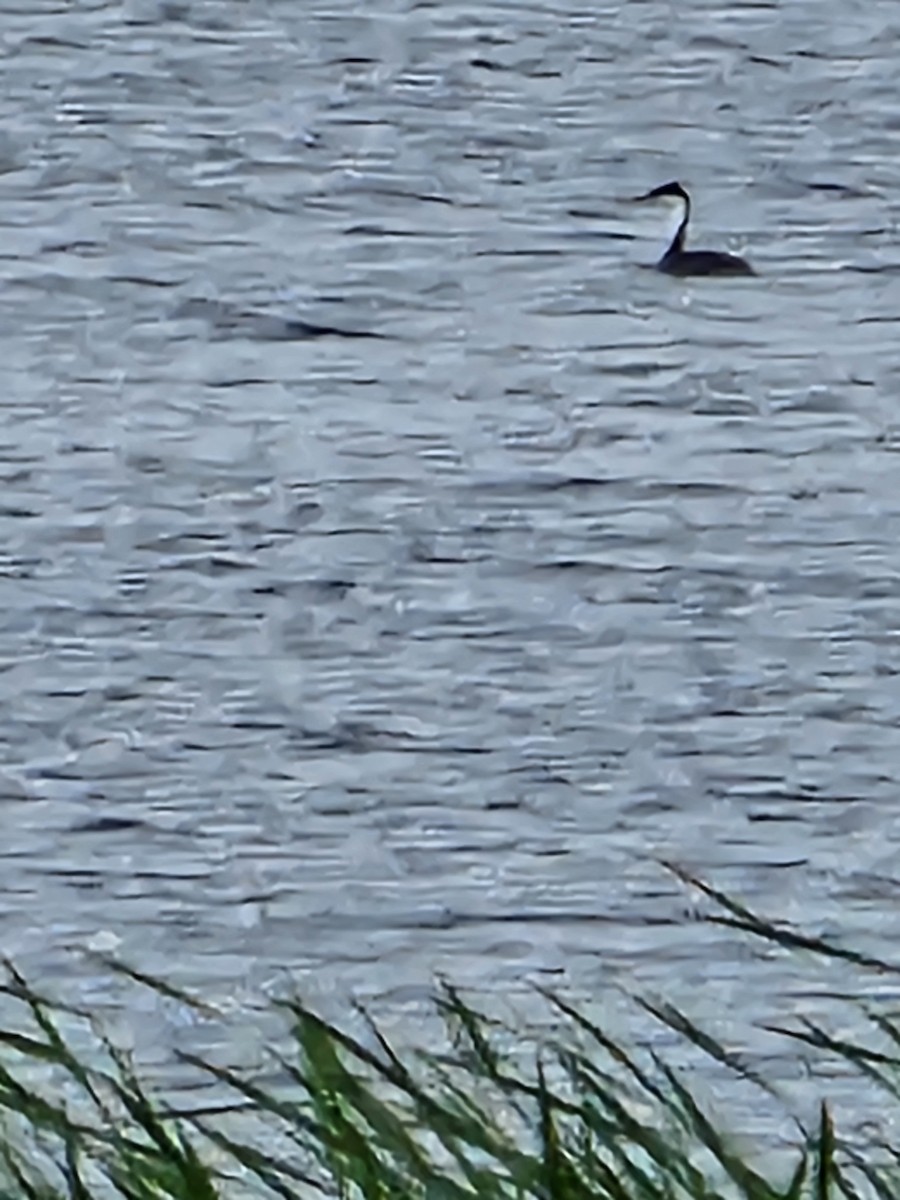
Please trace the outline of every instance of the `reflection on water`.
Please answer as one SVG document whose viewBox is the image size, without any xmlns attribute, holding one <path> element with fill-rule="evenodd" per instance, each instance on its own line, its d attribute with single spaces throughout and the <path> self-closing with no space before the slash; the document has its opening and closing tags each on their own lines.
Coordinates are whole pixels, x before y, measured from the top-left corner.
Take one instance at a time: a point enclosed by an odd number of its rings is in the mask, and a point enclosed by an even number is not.
<svg viewBox="0 0 900 1200">
<path fill-rule="evenodd" d="M 436 970 L 481 988 L 516 992 L 542 977 L 592 995 L 607 982 L 662 990 L 718 1013 L 738 996 L 753 1016 L 792 1004 L 796 981 L 782 963 L 752 963 L 732 940 L 688 919 L 688 900 L 654 861 L 675 857 L 776 916 L 847 930 L 864 949 L 897 936 L 892 908 L 900 655 L 896 611 L 900 533 L 894 408 L 899 294 L 892 7 L 882 1 L 855 12 L 710 5 L 586 8 L 387 4 L 363 17 L 343 0 L 318 7 L 221 1 L 185 6 L 137 0 L 75 9 L 49 2 L 6 17 L 0 196 L 4 224 L 2 534 L 3 945 L 28 971 L 67 971 L 96 986 L 68 950 L 102 933 L 147 968 L 227 993 L 297 977 L 308 995 L 374 996 L 388 1012 L 422 995 Z M 683 283 L 651 272 L 660 232 L 623 199 L 675 176 L 692 188 L 704 243 L 747 252 L 761 279 Z"/>
</svg>

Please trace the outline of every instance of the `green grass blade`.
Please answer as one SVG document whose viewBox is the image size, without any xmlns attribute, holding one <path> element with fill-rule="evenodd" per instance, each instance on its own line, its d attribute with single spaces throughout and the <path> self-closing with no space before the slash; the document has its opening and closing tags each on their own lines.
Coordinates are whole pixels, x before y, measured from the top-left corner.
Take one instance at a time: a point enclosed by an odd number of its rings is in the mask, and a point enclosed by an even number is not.
<svg viewBox="0 0 900 1200">
<path fill-rule="evenodd" d="M 20 1160 L 20 1156 L 7 1144 L 3 1143 L 0 1146 L 0 1157 L 6 1170 L 12 1181 L 18 1190 L 17 1199 L 22 1198 L 26 1200 L 59 1200 L 58 1193 L 44 1180 L 35 1180 Z"/>
<path fill-rule="evenodd" d="M 625 1069 L 651 1097 L 659 1103 L 665 1104 L 665 1097 L 655 1082 L 615 1040 L 603 1032 L 599 1026 L 553 992 L 538 988 L 542 995 L 580 1028 L 589 1035 L 614 1062 Z"/>
<path fill-rule="evenodd" d="M 81 1148 L 77 1140 L 70 1135 L 65 1141 L 65 1172 L 70 1200 L 91 1200 L 90 1192 L 81 1175 L 80 1164 Z"/>
<path fill-rule="evenodd" d="M 583 1077 L 576 1066 L 574 1080 L 584 1097 L 579 1109 L 583 1121 L 602 1147 L 612 1155 L 627 1178 L 627 1188 L 648 1200 L 666 1196 L 670 1190 L 678 1189 L 690 1196 L 710 1196 L 714 1194 L 704 1177 L 672 1137 L 634 1116 L 614 1091 L 599 1083 L 593 1075 Z M 646 1167 L 635 1161 L 639 1157 L 645 1161 Z"/>
<path fill-rule="evenodd" d="M 820 1109 L 820 1123 L 818 1139 L 815 1147 L 816 1161 L 814 1174 L 815 1186 L 815 1200 L 831 1200 L 831 1190 L 834 1179 L 834 1169 L 835 1141 L 834 1130 L 827 1104 L 823 1102 Z"/>
<path fill-rule="evenodd" d="M 201 998 L 160 978 L 110 956 L 92 950 L 88 956 L 111 972 L 120 975 L 153 991 L 162 996 L 178 1002 L 211 1019 L 220 1018 L 221 1012 Z"/>
<path fill-rule="evenodd" d="M 775 1200 L 777 1193 L 765 1178 L 747 1164 L 728 1144 L 726 1139 L 711 1123 L 673 1069 L 657 1058 L 659 1068 L 668 1081 L 682 1109 L 684 1127 L 707 1148 L 745 1197 L 756 1197 L 760 1200 Z"/>
<path fill-rule="evenodd" d="M 151 1165 L 154 1171 L 157 1185 L 168 1194 L 174 1197 L 188 1196 L 192 1200 L 216 1200 L 218 1193 L 211 1172 L 202 1162 L 180 1126 L 172 1121 L 170 1129 L 150 1096 L 142 1088 L 128 1059 L 120 1052 L 109 1046 L 120 1075 L 109 1084 L 134 1123 L 147 1137 L 149 1144 L 137 1152 L 146 1165 Z"/>
<path fill-rule="evenodd" d="M 898 1065 L 895 1058 L 856 1043 L 834 1038 L 813 1021 L 801 1019 L 804 1029 L 790 1029 L 785 1027 L 770 1025 L 762 1026 L 766 1030 L 810 1046 L 818 1050 L 831 1053 L 851 1063 L 857 1070 L 895 1098 L 900 1098 L 900 1079 L 892 1078 L 890 1074 L 879 1068 L 883 1066 L 896 1069 Z"/>
<path fill-rule="evenodd" d="M 498 1079 L 501 1075 L 501 1060 L 483 1031 L 484 1019 L 476 1015 L 463 1001 L 459 992 L 447 980 L 442 980 L 437 999 L 438 1009 L 452 1031 L 454 1026 L 462 1036 L 464 1044 L 472 1054 L 478 1070 L 491 1079 Z"/>
<path fill-rule="evenodd" d="M 894 1020 L 883 1014 L 878 1013 L 868 1008 L 865 1010 L 868 1018 L 879 1030 L 883 1034 L 900 1050 L 900 1030 Z M 891 1064 L 900 1067 L 900 1059 L 891 1058 Z"/>
<path fill-rule="evenodd" d="M 764 1091 L 774 1099 L 781 1100 L 778 1090 L 750 1066 L 741 1055 L 728 1050 L 672 1005 L 665 1002 L 653 1002 L 640 997 L 634 997 L 635 1001 L 650 1014 L 696 1047 L 708 1057 L 718 1062 L 736 1075 Z"/>
<path fill-rule="evenodd" d="M 782 1200 L 801 1200 L 809 1168 L 809 1155 L 804 1147 L 790 1181 L 783 1195 Z"/>
<path fill-rule="evenodd" d="M 800 933 L 762 918 L 724 893 L 675 864 L 661 860 L 661 864 L 684 882 L 698 889 L 734 916 L 730 918 L 711 916 L 706 919 L 710 922 L 751 934 L 793 950 L 801 949 L 811 951 L 820 956 L 836 958 L 883 973 L 900 974 L 900 965 L 895 964 L 839 946 L 822 938 Z"/>
<path fill-rule="evenodd" d="M 867 1181 L 873 1189 L 878 1200 L 896 1200 L 900 1192 L 897 1173 L 880 1169 L 865 1161 L 863 1157 L 851 1148 L 844 1146 L 842 1152 L 855 1168 Z M 844 1178 L 839 1175 L 839 1181 L 842 1188 L 848 1196 Z"/>
<path fill-rule="evenodd" d="M 197 1128 L 213 1143 L 232 1158 L 266 1187 L 286 1200 L 295 1200 L 297 1193 L 285 1180 L 325 1193 L 326 1189 L 322 1181 L 303 1171 L 295 1165 L 276 1156 L 270 1151 L 263 1152 L 255 1147 L 237 1141 L 214 1127 L 202 1122 L 197 1122 Z"/>
<path fill-rule="evenodd" d="M 289 1125 L 301 1128 L 310 1134 L 315 1133 L 315 1125 L 303 1112 L 295 1101 L 283 1100 L 235 1072 L 211 1063 L 189 1052 L 181 1051 L 176 1056 L 178 1060 L 210 1075 L 218 1081 L 227 1085 L 247 1098 L 252 1110 L 271 1113 Z M 304 1091 L 308 1087 L 304 1081 Z"/>
<path fill-rule="evenodd" d="M 46 1043 L 43 1054 L 38 1055 L 46 1061 L 56 1060 L 90 1097 L 96 1106 L 102 1109 L 102 1105 L 88 1070 L 71 1050 L 50 1015 L 53 1007 L 30 989 L 24 978 L 7 959 L 4 964 L 8 974 L 13 981 L 19 998 L 25 1002 L 35 1022 L 45 1037 Z"/>
<path fill-rule="evenodd" d="M 543 1194 L 558 1200 L 578 1200 L 591 1196 L 590 1189 L 586 1186 L 566 1149 L 564 1138 L 559 1129 L 555 1118 L 556 1100 L 547 1083 L 543 1065 L 539 1059 L 537 1065 L 541 1154 L 541 1166 L 540 1177 Z"/>
</svg>

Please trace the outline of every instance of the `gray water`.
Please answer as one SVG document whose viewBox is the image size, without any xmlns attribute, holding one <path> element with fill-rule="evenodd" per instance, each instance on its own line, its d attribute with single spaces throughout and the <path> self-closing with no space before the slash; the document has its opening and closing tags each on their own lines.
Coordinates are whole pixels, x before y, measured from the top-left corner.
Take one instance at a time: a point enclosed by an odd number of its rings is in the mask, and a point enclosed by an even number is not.
<svg viewBox="0 0 900 1200">
<path fill-rule="evenodd" d="M 91 944 L 239 1005 L 289 982 L 339 1011 L 351 994 L 414 1026 L 435 975 L 513 1001 L 538 980 L 593 998 L 622 986 L 684 998 L 712 1021 L 735 1004 L 748 1025 L 794 1009 L 828 1012 L 828 990 L 693 917 L 693 899 L 656 862 L 672 858 L 761 909 L 884 954 L 896 943 L 900 506 L 896 380 L 900 366 L 896 61 L 897 5 L 440 4 L 251 2 L 37 4 L 4 8 L 0 162 L 2 365 L 0 939 L 32 977 L 66 979 L 104 1003 L 104 974 L 78 953 Z M 676 176 L 695 192 L 695 243 L 749 254 L 759 279 L 674 281 L 647 269 L 661 250 L 657 220 L 626 198 Z M 306 336 L 291 320 L 384 337 Z"/>
</svg>

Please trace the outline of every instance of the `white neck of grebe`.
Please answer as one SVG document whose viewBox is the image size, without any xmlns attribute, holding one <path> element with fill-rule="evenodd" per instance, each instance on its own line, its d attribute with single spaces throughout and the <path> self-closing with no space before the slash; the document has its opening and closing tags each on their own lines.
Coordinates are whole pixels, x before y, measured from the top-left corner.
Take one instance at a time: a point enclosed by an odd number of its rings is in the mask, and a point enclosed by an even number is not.
<svg viewBox="0 0 900 1200">
<path fill-rule="evenodd" d="M 685 240 L 690 211 L 689 201 L 680 196 L 667 196 L 660 198 L 665 205 L 667 212 L 667 237 L 665 254 L 676 253 L 683 249 Z"/>
</svg>

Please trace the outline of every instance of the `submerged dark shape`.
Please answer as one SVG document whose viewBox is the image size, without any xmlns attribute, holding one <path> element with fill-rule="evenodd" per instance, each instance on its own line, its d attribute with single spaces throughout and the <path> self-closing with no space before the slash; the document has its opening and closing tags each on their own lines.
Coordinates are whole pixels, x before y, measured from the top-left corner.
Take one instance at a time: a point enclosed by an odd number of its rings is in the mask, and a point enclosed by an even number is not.
<svg viewBox="0 0 900 1200">
<path fill-rule="evenodd" d="M 173 314 L 180 319 L 200 319 L 208 321 L 213 329 L 213 336 L 218 339 L 238 334 L 257 341 L 294 341 L 329 337 L 351 339 L 382 339 L 388 336 L 377 332 L 321 324 L 251 309 L 240 309 L 226 302 L 201 298 L 192 298 L 183 302 Z"/>
<path fill-rule="evenodd" d="M 635 198 L 639 202 L 661 199 L 672 199 L 682 204 L 682 217 L 671 243 L 657 264 L 659 270 L 675 276 L 710 275 L 737 276 L 751 276 L 756 274 L 752 266 L 742 257 L 725 252 L 709 250 L 688 250 L 684 248 L 691 209 L 691 201 L 688 192 L 676 181 L 671 181 Z"/>
</svg>

